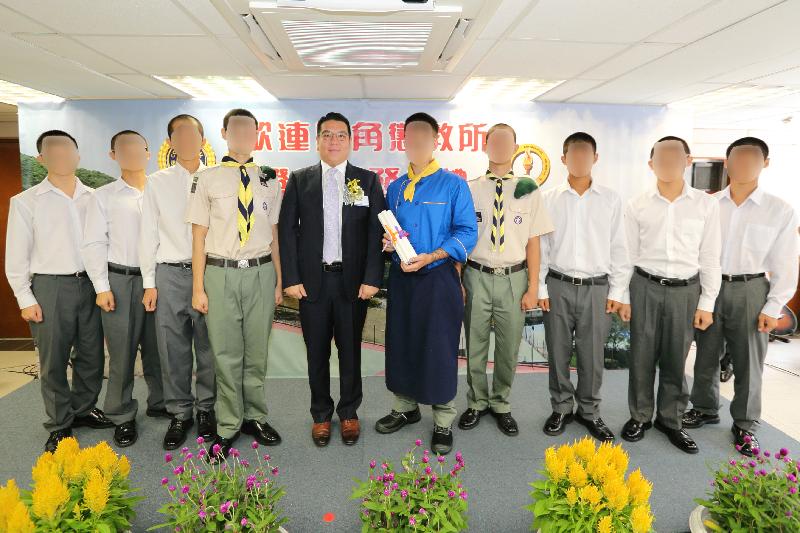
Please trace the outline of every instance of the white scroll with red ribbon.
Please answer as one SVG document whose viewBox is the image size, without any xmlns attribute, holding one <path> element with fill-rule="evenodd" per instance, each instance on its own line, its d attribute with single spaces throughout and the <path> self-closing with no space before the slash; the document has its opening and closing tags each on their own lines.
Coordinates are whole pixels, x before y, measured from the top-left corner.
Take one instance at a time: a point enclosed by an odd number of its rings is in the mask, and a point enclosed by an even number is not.
<svg viewBox="0 0 800 533">
<path fill-rule="evenodd" d="M 384 210 L 377 215 L 385 231 L 389 236 L 392 245 L 399 256 L 402 262 L 408 264 L 412 258 L 416 257 L 417 254 L 414 249 L 408 238 L 408 232 L 404 231 L 401 227 L 395 216 L 391 210 Z"/>
</svg>

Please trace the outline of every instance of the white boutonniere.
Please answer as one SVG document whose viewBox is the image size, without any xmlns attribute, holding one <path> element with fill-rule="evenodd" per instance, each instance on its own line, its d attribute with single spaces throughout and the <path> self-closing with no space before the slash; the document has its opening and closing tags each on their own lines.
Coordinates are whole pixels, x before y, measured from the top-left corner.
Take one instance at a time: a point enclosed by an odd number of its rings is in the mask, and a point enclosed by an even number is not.
<svg viewBox="0 0 800 533">
<path fill-rule="evenodd" d="M 364 192 L 359 183 L 357 179 L 352 179 L 347 181 L 344 193 L 344 203 L 347 205 L 353 205 L 360 202 L 364 197 Z"/>
</svg>

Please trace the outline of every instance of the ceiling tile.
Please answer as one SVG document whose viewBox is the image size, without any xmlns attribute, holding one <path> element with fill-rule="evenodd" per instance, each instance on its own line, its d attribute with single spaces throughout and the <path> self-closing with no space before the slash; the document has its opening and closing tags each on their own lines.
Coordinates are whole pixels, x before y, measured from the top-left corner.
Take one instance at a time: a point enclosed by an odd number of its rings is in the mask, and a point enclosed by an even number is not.
<svg viewBox="0 0 800 533">
<path fill-rule="evenodd" d="M 453 97 L 464 81 L 463 76 L 447 75 L 397 75 L 393 76 L 372 76 L 364 79 L 366 98 L 385 99 L 448 99 Z"/>
<path fill-rule="evenodd" d="M 635 45 L 617 55 L 581 74 L 581 78 L 594 79 L 611 79 L 626 73 L 631 70 L 668 53 L 676 49 L 679 45 L 674 44 L 648 43 Z"/>
<path fill-rule="evenodd" d="M 45 33 L 51 31 L 50 29 L 27 16 L 23 13 L 18 12 L 0 4 L 0 32 L 10 33 L 23 32 L 32 32 Z"/>
<path fill-rule="evenodd" d="M 475 71 L 475 76 L 512 76 L 555 80 L 572 78 L 623 50 L 626 45 L 544 41 L 508 40 L 500 43 L 487 55 L 484 61 Z"/>
<path fill-rule="evenodd" d="M 364 98 L 361 81 L 358 76 L 293 75 L 272 75 L 258 77 L 265 89 L 278 98 L 293 99 L 311 99 Z"/>
<path fill-rule="evenodd" d="M 536 98 L 536 101 L 549 102 L 562 102 L 572 97 L 603 83 L 603 80 L 577 79 L 570 79 L 559 85 L 541 96 Z"/>
<path fill-rule="evenodd" d="M 68 37 L 56 34 L 16 34 L 16 38 L 23 40 L 67 59 L 74 61 L 91 70 L 102 73 L 132 73 L 133 71 L 120 63 Z"/>
</svg>

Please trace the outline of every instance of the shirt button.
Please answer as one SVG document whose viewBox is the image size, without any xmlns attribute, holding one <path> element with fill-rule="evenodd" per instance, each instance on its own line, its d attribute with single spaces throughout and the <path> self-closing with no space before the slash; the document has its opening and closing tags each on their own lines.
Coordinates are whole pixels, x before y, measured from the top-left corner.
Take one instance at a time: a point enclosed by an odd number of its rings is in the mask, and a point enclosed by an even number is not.
<svg viewBox="0 0 800 533">
<path fill-rule="evenodd" d="M 415 205 L 419 205 L 419 201 L 415 201 L 414 203 Z"/>
</svg>

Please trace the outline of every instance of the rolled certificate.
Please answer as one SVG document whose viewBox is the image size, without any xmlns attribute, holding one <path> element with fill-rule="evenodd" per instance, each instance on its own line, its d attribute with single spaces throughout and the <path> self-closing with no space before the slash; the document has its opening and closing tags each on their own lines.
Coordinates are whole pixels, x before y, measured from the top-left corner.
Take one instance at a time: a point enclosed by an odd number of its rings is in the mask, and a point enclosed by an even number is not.
<svg viewBox="0 0 800 533">
<path fill-rule="evenodd" d="M 402 229 L 394 214 L 389 210 L 385 210 L 379 213 L 378 217 L 385 231 L 390 236 L 391 242 L 395 250 L 398 254 L 402 262 L 408 264 L 412 258 L 417 255 L 413 247 L 408 239 L 408 233 Z"/>
</svg>

